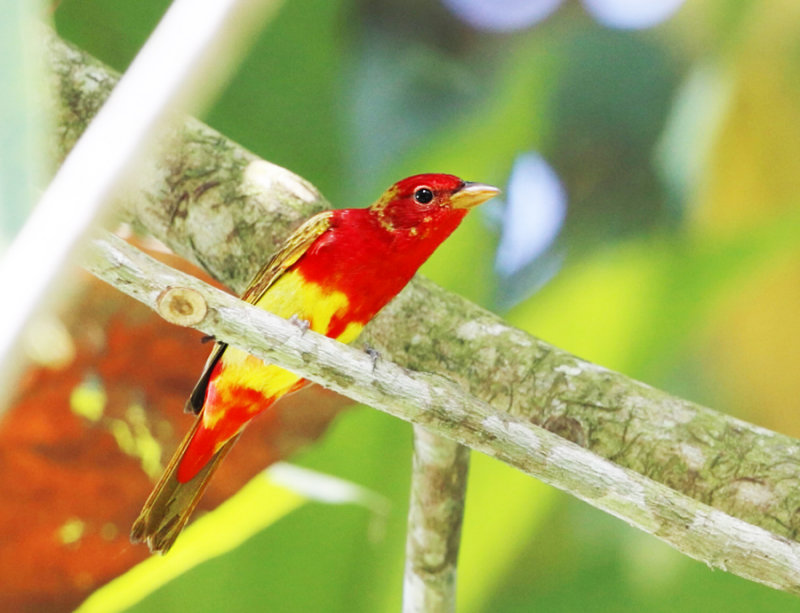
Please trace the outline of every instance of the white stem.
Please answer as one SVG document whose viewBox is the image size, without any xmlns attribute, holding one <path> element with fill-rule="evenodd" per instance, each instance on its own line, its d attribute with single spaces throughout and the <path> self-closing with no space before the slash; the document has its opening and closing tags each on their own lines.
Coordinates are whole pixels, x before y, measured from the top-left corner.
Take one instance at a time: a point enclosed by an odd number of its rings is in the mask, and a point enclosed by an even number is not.
<svg viewBox="0 0 800 613">
<path fill-rule="evenodd" d="M 267 14 L 266 10 L 277 5 L 277 0 L 175 0 L 105 104 L 64 162 L 27 221 L 0 261 L 0 285 L 6 293 L 0 307 L 0 389 L 7 389 L 21 360 L 10 360 L 22 331 L 44 301 L 79 242 L 123 181 L 161 121 L 183 101 L 188 100 L 202 79 L 204 95 L 208 95 L 219 79 L 209 88 L 206 79 L 211 62 L 217 77 L 228 62 L 219 62 L 221 52 L 226 51 L 229 59 L 235 46 L 250 38 L 242 29 L 251 30 L 257 21 L 253 13 Z"/>
</svg>

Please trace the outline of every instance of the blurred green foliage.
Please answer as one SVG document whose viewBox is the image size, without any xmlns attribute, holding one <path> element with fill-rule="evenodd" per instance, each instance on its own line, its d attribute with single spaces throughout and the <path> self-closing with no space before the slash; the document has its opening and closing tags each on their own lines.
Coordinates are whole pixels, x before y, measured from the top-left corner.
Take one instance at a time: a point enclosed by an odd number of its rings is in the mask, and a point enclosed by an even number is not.
<svg viewBox="0 0 800 613">
<path fill-rule="evenodd" d="M 288 0 L 204 119 L 222 132 L 262 156 L 310 179 L 338 206 L 365 205 L 393 180 L 414 172 L 441 171 L 504 185 L 516 154 L 539 150 L 561 176 L 570 198 L 564 268 L 549 286 L 508 313 L 510 322 L 582 356 L 659 386 L 789 433 L 800 432 L 795 352 L 800 343 L 798 284 L 797 251 L 800 124 L 800 10 L 789 0 L 767 3 L 709 0 L 688 3 L 672 21 L 647 32 L 610 31 L 593 22 L 576 4 L 529 30 L 505 35 L 474 32 L 434 2 Z M 475 457 L 470 481 L 459 582 L 460 611 L 785 611 L 798 606 L 795 598 L 707 568 L 609 517 L 486 458 Z M 324 440 L 295 459 L 304 466 L 352 480 L 387 497 L 393 505 L 385 518 L 358 506 L 309 503 L 265 529 L 239 547 L 202 564 L 146 597 L 130 611 L 397 611 L 400 605 L 411 443 L 409 426 L 363 407 L 340 417 Z M 166 0 L 143 0 L 133 3 L 63 0 L 53 15 L 61 35 L 123 71 L 166 7 Z M 493 309 L 496 284 L 491 263 L 497 238 L 480 214 L 474 214 L 423 270 L 437 282 Z M 685 93 L 699 66 L 714 78 L 703 81 L 718 97 L 713 105 Z M 256 522 L 265 502 L 254 500 L 240 522 Z M 765 328 L 760 305 L 769 305 L 778 313 Z"/>
<path fill-rule="evenodd" d="M 0 55 L 3 59 L 1 71 L 4 95 L 0 96 L 0 254 L 22 225 L 35 200 L 37 187 L 45 171 L 45 163 L 40 153 L 47 121 L 35 100 L 42 80 L 36 46 L 32 41 L 35 7 L 30 3 L 22 3 L 11 0 L 0 0 L 0 15 L 5 16 L 0 21 Z"/>
</svg>

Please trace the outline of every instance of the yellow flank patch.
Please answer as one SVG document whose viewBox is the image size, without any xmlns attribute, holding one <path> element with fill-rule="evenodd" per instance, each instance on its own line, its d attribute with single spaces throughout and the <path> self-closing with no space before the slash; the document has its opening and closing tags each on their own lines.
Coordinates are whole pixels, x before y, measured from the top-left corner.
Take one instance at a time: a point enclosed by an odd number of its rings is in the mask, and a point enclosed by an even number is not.
<svg viewBox="0 0 800 613">
<path fill-rule="evenodd" d="M 275 397 L 286 393 L 301 377 L 277 366 L 269 365 L 241 350 L 234 347 L 228 347 L 223 354 L 224 374 L 223 378 L 225 387 L 241 387 L 258 390 L 268 397 Z"/>
<path fill-rule="evenodd" d="M 295 316 L 309 322 L 311 330 L 327 335 L 332 318 L 345 314 L 349 305 L 348 297 L 342 292 L 327 290 L 318 284 L 307 281 L 298 271 L 294 270 L 281 275 L 255 305 L 287 319 Z M 224 374 L 218 384 L 218 391 L 224 395 L 226 389 L 241 387 L 258 390 L 270 397 L 278 397 L 289 391 L 302 377 L 274 365 L 269 365 L 239 349 L 228 346 L 220 359 L 224 366 Z M 351 321 L 337 338 L 341 342 L 348 343 L 355 339 L 363 328 L 363 323 Z M 206 415 L 206 419 L 213 421 L 215 416 Z M 210 422 L 205 427 L 214 427 Z"/>
<path fill-rule="evenodd" d="M 357 338 L 360 333 L 364 329 L 364 324 L 360 322 L 350 322 L 346 327 L 344 331 L 338 336 L 336 340 L 343 343 L 348 344 Z"/>
<path fill-rule="evenodd" d="M 343 293 L 338 291 L 325 289 L 319 284 L 307 281 L 296 269 L 284 274 L 269 288 L 261 299 L 255 304 L 260 308 L 288 319 L 295 315 L 299 318 L 310 322 L 311 329 L 319 333 L 326 334 L 332 319 L 335 315 L 345 312 L 349 305 L 348 297 Z"/>
</svg>

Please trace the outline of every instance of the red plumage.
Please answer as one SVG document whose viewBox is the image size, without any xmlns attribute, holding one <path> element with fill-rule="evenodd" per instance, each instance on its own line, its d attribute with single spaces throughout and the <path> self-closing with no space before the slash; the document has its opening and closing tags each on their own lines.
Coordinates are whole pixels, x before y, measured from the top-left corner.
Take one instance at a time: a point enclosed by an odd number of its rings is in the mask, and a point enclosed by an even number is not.
<svg viewBox="0 0 800 613">
<path fill-rule="evenodd" d="M 243 299 L 280 315 L 305 319 L 313 330 L 344 342 L 352 341 L 364 326 L 404 287 L 437 247 L 455 230 L 469 209 L 497 194 L 499 190 L 485 185 L 465 182 L 452 175 L 428 174 L 412 176 L 393 185 L 370 208 L 334 210 L 319 214 L 301 226 L 258 274 L 243 295 Z M 146 540 L 153 550 L 167 550 L 184 525 L 215 468 L 247 423 L 256 415 L 268 409 L 277 399 L 304 384 L 302 379 L 275 366 L 268 365 L 235 348 L 217 344 L 189 401 L 192 408 L 200 413 L 198 421 L 176 453 L 132 529 L 132 540 Z"/>
</svg>

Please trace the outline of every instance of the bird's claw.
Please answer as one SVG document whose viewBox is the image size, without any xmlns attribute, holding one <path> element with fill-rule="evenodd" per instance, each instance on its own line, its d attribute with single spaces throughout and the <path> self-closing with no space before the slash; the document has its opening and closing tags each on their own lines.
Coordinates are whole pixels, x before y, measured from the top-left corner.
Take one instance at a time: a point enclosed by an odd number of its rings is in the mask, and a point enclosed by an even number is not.
<svg viewBox="0 0 800 613">
<path fill-rule="evenodd" d="M 372 370 L 374 373 L 376 366 L 377 362 L 380 357 L 379 351 L 369 345 L 365 344 L 364 347 L 364 352 L 371 358 L 372 362 Z"/>
<path fill-rule="evenodd" d="M 289 321 L 300 329 L 303 334 L 310 328 L 310 321 L 305 319 L 300 318 L 297 314 L 293 314 L 289 319 Z"/>
</svg>

